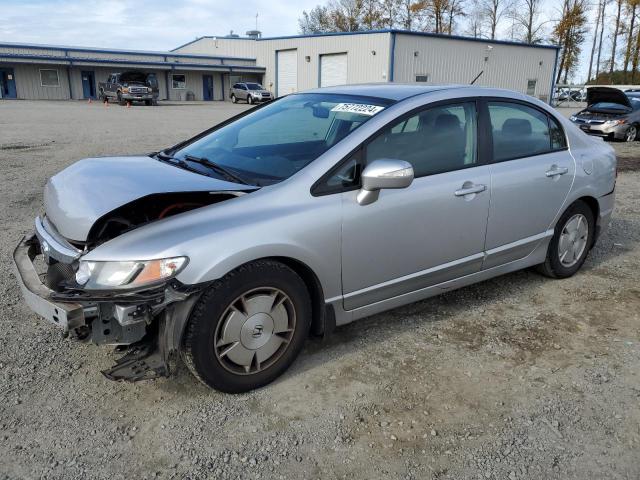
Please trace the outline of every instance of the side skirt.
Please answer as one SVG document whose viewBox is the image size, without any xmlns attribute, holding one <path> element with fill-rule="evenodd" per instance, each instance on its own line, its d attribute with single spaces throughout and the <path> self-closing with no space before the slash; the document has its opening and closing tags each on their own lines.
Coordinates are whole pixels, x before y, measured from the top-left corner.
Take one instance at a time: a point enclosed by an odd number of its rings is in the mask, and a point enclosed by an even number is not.
<svg viewBox="0 0 640 480">
<path fill-rule="evenodd" d="M 404 294 L 348 311 L 342 308 L 343 297 L 333 298 L 326 302 L 333 306 L 336 317 L 336 326 L 344 325 L 355 320 L 432 297 L 437 295 L 496 277 L 505 274 L 534 266 L 544 262 L 551 237 L 545 237 L 528 256 L 508 263 L 489 268 L 452 280 Z"/>
</svg>

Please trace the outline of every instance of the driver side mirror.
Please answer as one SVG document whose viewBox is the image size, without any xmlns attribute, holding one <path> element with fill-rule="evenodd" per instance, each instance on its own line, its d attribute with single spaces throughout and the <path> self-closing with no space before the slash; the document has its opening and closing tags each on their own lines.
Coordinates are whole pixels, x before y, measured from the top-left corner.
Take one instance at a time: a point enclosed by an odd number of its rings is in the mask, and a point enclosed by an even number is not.
<svg viewBox="0 0 640 480">
<path fill-rule="evenodd" d="M 357 202 L 361 205 L 367 205 L 375 202 L 378 198 L 380 189 L 401 189 L 410 186 L 414 178 L 414 173 L 412 165 L 406 161 L 394 159 L 378 159 L 367 165 L 362 174 L 362 187 L 357 196 Z"/>
</svg>

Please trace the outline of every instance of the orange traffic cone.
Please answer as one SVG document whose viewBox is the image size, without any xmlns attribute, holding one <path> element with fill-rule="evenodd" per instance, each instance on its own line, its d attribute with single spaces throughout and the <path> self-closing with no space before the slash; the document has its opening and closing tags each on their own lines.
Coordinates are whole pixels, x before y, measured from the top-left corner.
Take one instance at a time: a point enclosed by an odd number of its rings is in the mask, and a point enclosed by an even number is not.
<svg viewBox="0 0 640 480">
<path fill-rule="evenodd" d="M 131 108 L 131 103 L 129 100 L 126 105 L 126 108 Z"/>
<path fill-rule="evenodd" d="M 90 97 L 88 100 L 89 105 L 90 104 L 92 103 L 92 99 Z"/>
</svg>

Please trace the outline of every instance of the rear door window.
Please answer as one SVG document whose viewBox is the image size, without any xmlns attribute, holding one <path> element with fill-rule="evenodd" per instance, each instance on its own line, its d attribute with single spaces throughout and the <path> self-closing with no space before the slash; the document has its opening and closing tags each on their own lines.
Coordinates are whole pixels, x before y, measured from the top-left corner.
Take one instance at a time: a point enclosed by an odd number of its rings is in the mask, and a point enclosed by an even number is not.
<svg viewBox="0 0 640 480">
<path fill-rule="evenodd" d="M 537 109 L 516 103 L 502 102 L 489 102 L 488 106 L 493 136 L 494 161 L 498 162 L 542 154 L 557 149 L 552 147 L 548 116 Z M 560 139 L 556 137 L 555 142 L 559 143 Z"/>
</svg>

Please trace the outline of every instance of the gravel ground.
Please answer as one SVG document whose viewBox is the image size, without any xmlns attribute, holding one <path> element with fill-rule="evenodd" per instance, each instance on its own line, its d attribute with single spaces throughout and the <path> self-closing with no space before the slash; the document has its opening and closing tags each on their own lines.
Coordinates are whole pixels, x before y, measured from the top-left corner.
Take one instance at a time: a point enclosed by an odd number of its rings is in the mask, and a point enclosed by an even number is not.
<svg viewBox="0 0 640 480">
<path fill-rule="evenodd" d="M 551 281 L 529 271 L 519 272 L 375 316 L 339 329 L 329 341 L 311 340 L 289 372 L 273 384 L 253 393 L 233 396 L 210 391 L 193 379 L 183 366 L 173 378 L 130 384 L 108 382 L 98 371 L 111 365 L 115 357 L 109 348 L 75 343 L 62 338 L 55 328 L 34 316 L 22 302 L 11 271 L 10 254 L 19 237 L 31 229 L 33 216 L 41 212 L 43 186 L 50 175 L 85 156 L 145 152 L 171 144 L 247 107 L 219 103 L 125 108 L 92 103 L 0 101 L 0 152 L 3 206 L 0 221 L 0 478 L 106 478 L 226 478 L 581 479 L 636 479 L 640 477 L 640 325 L 639 320 L 640 202 L 640 144 L 615 145 L 631 167 L 619 174 L 617 208 L 610 231 L 599 242 L 580 273 L 569 280 Z"/>
</svg>

